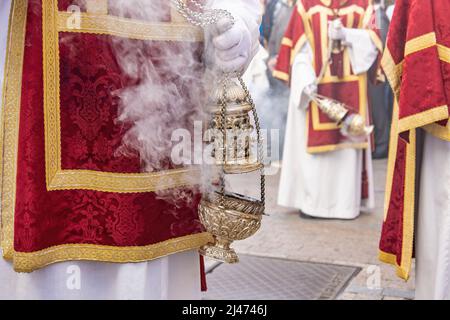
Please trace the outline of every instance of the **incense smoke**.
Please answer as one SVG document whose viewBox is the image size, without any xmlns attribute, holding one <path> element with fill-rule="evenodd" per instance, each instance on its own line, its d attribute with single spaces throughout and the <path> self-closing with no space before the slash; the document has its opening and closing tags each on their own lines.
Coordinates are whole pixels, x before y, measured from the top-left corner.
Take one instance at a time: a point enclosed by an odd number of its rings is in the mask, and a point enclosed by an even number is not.
<svg viewBox="0 0 450 320">
<path fill-rule="evenodd" d="M 203 121 L 207 118 L 204 111 L 207 100 L 207 92 L 211 91 L 214 80 L 205 80 L 204 51 L 203 44 L 186 41 L 157 41 L 151 42 L 119 37 L 111 37 L 111 45 L 121 70 L 130 80 L 132 84 L 114 93 L 119 99 L 119 122 L 130 126 L 124 137 L 122 147 L 117 151 L 124 155 L 132 155 L 139 154 L 142 162 L 143 168 L 146 172 L 155 172 L 177 168 L 170 160 L 174 142 L 170 141 L 175 130 L 184 129 L 190 132 L 193 138 L 194 121 Z M 169 0 L 134 0 L 120 1 L 109 1 L 109 11 L 115 16 L 154 22 L 168 21 L 170 15 Z M 189 200 L 187 195 L 175 190 L 168 190 L 157 193 L 161 198 L 173 202 Z M 208 170 L 202 170 L 204 185 L 210 185 Z M 86 0 L 78 0 L 76 4 L 85 9 Z M 193 181 L 193 184 L 199 184 L 201 181 Z"/>
</svg>

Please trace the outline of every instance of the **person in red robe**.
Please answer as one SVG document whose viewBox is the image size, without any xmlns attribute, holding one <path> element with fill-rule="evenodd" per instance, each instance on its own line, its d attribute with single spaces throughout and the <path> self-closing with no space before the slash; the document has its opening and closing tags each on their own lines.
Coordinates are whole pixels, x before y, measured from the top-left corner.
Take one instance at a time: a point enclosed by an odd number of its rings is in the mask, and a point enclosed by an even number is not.
<svg viewBox="0 0 450 320">
<path fill-rule="evenodd" d="M 387 40 L 387 46 L 383 59 L 383 66 L 395 95 L 395 102 L 389 159 L 385 207 L 385 216 L 380 243 L 380 260 L 396 266 L 398 275 L 405 279 L 409 279 L 413 256 L 416 256 L 416 299 L 450 299 L 450 218 L 450 123 L 449 119 L 450 93 L 450 25 L 448 18 L 450 3 L 444 0 L 397 0 L 395 9 Z"/>
<path fill-rule="evenodd" d="M 323 113 L 315 102 L 310 101 L 308 94 L 316 92 L 322 95 L 347 104 L 353 113 L 359 113 L 368 125 L 370 112 L 367 91 L 368 80 L 375 80 L 379 74 L 379 57 L 381 57 L 382 44 L 374 22 L 374 8 L 369 0 L 301 0 L 297 2 L 283 40 L 274 74 L 278 78 L 290 85 L 291 92 L 286 133 L 286 138 L 278 201 L 280 205 L 299 209 L 305 215 L 319 218 L 354 219 L 358 217 L 361 211 L 371 211 L 374 207 L 374 195 L 370 138 L 352 139 L 342 133 L 342 126 L 336 123 Z"/>
<path fill-rule="evenodd" d="M 170 138 L 155 147 L 154 156 L 159 158 L 150 171 L 144 171 L 140 154 L 120 152 L 131 125 L 119 121 L 123 100 L 129 105 L 141 96 L 123 94 L 148 82 L 161 90 L 147 91 L 146 109 L 154 110 L 155 126 L 166 127 L 176 123 L 190 128 L 200 100 L 193 93 L 198 93 L 203 71 L 203 30 L 190 24 L 172 8 L 170 0 L 136 0 L 131 3 L 134 8 L 156 8 L 158 13 L 142 10 L 134 15 L 122 8 L 128 1 L 17 0 L 1 2 L 2 57 L 5 56 L 4 85 L 2 98 L 1 221 L 1 249 L 5 260 L 0 259 L 0 298 L 51 298 L 112 299 L 119 298 L 198 298 L 200 293 L 200 272 L 197 248 L 211 241 L 211 235 L 205 232 L 198 218 L 199 187 L 198 170 L 171 163 L 167 146 Z M 240 0 L 231 5 L 227 0 L 208 1 L 208 6 L 230 10 L 235 19 L 235 25 L 222 23 L 207 34 L 213 44 L 207 48 L 218 68 L 228 72 L 242 71 L 250 61 L 258 45 L 259 5 L 258 0 Z M 150 69 L 127 69 L 127 57 L 152 67 L 154 78 L 143 78 Z M 77 290 L 67 288 L 71 274 L 79 275 L 82 282 Z M 181 95 L 179 100 L 158 100 L 151 97 L 165 97 L 174 90 Z M 171 118 L 164 110 L 172 110 L 176 104 L 181 111 Z M 140 50 L 121 50 L 124 43 Z M 192 58 L 187 66 L 179 64 L 187 56 Z M 144 139 L 163 140 L 167 137 L 144 136 Z M 30 274 L 20 275 L 13 271 Z"/>
</svg>

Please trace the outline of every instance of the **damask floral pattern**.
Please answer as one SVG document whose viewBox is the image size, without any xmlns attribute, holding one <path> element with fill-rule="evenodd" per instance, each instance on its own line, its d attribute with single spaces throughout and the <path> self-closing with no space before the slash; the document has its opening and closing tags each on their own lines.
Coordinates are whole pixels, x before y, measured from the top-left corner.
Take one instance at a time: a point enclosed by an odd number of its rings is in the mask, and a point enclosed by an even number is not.
<svg viewBox="0 0 450 320">
<path fill-rule="evenodd" d="M 130 81 L 122 75 L 111 48 L 109 36 L 82 35 L 64 34 L 60 35 L 61 104 L 61 160 L 63 169 L 82 169 L 115 172 L 140 172 L 140 162 L 136 155 L 130 158 L 116 153 L 122 143 L 123 136 L 128 128 L 122 124 L 115 123 L 118 116 L 118 103 L 115 93 L 126 85 L 130 85 Z"/>
<path fill-rule="evenodd" d="M 29 0 L 21 103 L 15 203 L 14 208 L 14 250 L 21 255 L 21 259 L 27 259 L 25 254 L 65 245 L 82 244 L 107 246 L 113 248 L 133 246 L 143 247 L 198 233 L 203 231 L 198 218 L 197 208 L 199 196 L 195 190 L 178 191 L 190 193 L 194 196 L 174 202 L 160 197 L 152 192 L 128 194 L 83 190 L 48 191 L 46 187 L 45 157 L 46 145 L 44 130 L 44 101 L 42 23 L 42 2 L 38 0 Z M 120 143 L 125 128 L 115 122 L 117 112 L 113 92 L 129 81 L 118 70 L 104 37 L 84 34 L 70 39 L 63 35 L 60 42 L 61 66 L 61 120 L 62 164 L 63 168 L 110 170 L 114 172 L 140 172 L 140 164 L 138 158 L 121 157 L 115 154 L 115 149 Z M 83 258 L 73 249 L 67 259 Z M 175 245 L 185 250 L 190 248 L 188 243 Z M 66 40 L 74 41 L 79 47 L 68 46 Z M 49 258 L 45 263 L 57 262 Z M 92 257 L 92 251 L 86 255 Z"/>
</svg>

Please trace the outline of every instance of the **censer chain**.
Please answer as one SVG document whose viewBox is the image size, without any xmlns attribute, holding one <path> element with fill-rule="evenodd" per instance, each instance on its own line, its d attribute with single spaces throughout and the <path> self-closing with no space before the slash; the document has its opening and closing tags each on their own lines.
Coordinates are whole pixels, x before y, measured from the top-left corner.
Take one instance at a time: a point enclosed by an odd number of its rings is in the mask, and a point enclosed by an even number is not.
<svg viewBox="0 0 450 320">
<path fill-rule="evenodd" d="M 260 124 L 259 117 L 257 113 L 256 106 L 248 88 L 244 81 L 242 77 L 237 77 L 242 87 L 245 92 L 247 101 L 251 106 L 255 124 L 256 128 L 257 138 L 257 159 L 262 165 L 260 172 L 261 203 L 263 208 L 263 212 L 265 212 L 266 199 L 265 198 L 265 186 L 266 182 L 264 160 L 264 156 L 263 143 L 261 135 L 261 129 Z"/>
<path fill-rule="evenodd" d="M 222 169 L 220 175 L 221 188 L 220 191 L 221 197 L 220 204 L 223 208 L 225 201 L 225 173 L 226 151 L 226 142 L 227 144 L 226 137 L 226 116 L 227 112 L 226 93 L 227 83 L 229 79 L 226 75 L 222 81 L 222 94 L 220 103 L 221 105 L 221 121 L 222 143 L 222 157 L 221 161 L 222 165 Z"/>
<path fill-rule="evenodd" d="M 196 7 L 200 11 L 193 10 L 187 5 L 185 1 L 181 0 L 171 0 L 171 1 L 179 13 L 191 24 L 203 28 L 215 24 L 224 18 L 228 18 L 233 26 L 234 22 L 234 17 L 228 11 L 221 9 L 208 10 L 203 4 L 196 0 L 190 0 L 188 1 Z"/>
</svg>

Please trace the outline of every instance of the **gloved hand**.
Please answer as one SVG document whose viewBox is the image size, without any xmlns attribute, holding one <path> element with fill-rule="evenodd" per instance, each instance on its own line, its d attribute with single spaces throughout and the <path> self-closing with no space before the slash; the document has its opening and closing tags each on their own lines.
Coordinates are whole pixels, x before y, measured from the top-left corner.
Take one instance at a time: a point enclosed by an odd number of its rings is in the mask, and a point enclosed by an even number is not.
<svg viewBox="0 0 450 320">
<path fill-rule="evenodd" d="M 317 85 L 313 83 L 307 86 L 303 89 L 303 92 L 306 96 L 310 97 L 315 94 L 316 94 L 318 89 Z"/>
<path fill-rule="evenodd" d="M 243 20 L 235 17 L 235 22 L 233 26 L 228 19 L 225 18 L 221 20 L 213 27 L 208 30 L 212 39 L 212 49 L 215 51 L 209 53 L 212 57 L 214 65 L 222 71 L 226 73 L 233 73 L 235 72 L 241 74 L 249 63 L 252 57 L 252 38 L 247 26 Z"/>
<path fill-rule="evenodd" d="M 343 26 L 342 22 L 339 18 L 335 20 L 329 22 L 329 27 L 328 31 L 329 37 L 332 40 L 345 42 L 346 41 L 346 37 L 345 30 Z"/>
</svg>

